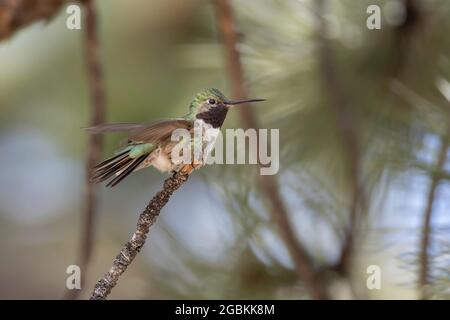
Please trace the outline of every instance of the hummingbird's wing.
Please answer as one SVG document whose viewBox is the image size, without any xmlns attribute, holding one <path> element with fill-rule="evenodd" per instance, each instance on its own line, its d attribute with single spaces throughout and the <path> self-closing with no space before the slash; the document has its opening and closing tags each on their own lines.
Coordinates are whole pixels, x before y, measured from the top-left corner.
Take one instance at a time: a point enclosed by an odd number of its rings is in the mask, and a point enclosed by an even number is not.
<svg viewBox="0 0 450 320">
<path fill-rule="evenodd" d="M 88 131 L 95 134 L 109 132 L 132 131 L 128 139 L 127 144 L 119 153 L 95 166 L 91 181 L 96 182 L 101 182 L 114 177 L 106 186 L 114 186 L 121 181 L 131 173 L 142 168 L 152 164 L 152 152 L 170 139 L 173 130 L 181 128 L 189 130 L 193 127 L 193 122 L 185 119 L 171 119 L 169 120 L 163 120 L 150 124 L 108 124 L 87 128 Z M 147 157 L 149 159 L 146 164 Z"/>
<path fill-rule="evenodd" d="M 144 128 L 149 126 L 149 124 L 129 123 L 115 123 L 111 124 L 102 124 L 94 126 L 82 128 L 85 130 L 90 133 L 95 134 L 100 134 L 112 132 L 122 132 L 131 131 Z"/>
<path fill-rule="evenodd" d="M 161 120 L 150 124 L 130 123 L 124 123 L 102 124 L 90 127 L 84 128 L 87 132 L 94 134 L 99 134 L 117 132 L 132 132 L 128 138 L 129 142 L 138 143 L 145 143 L 149 142 L 156 143 L 160 142 L 170 136 L 175 129 L 181 128 L 189 130 L 193 127 L 193 122 L 185 119 L 171 119 L 167 120 Z"/>
<path fill-rule="evenodd" d="M 163 120 L 159 121 L 138 129 L 129 136 L 129 142 L 138 143 L 153 143 L 157 144 L 165 140 L 170 137 L 173 131 L 177 129 L 183 129 L 190 130 L 193 126 L 193 122 L 188 120 L 182 119 L 170 119 L 168 120 Z"/>
</svg>

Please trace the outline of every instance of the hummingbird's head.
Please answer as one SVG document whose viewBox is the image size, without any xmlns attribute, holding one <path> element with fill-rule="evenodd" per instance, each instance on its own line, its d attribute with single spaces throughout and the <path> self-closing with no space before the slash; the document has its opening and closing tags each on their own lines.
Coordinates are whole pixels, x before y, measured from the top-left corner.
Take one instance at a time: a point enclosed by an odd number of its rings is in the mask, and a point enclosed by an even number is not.
<svg viewBox="0 0 450 320">
<path fill-rule="evenodd" d="M 236 105 L 250 102 L 254 102 L 265 101 L 264 99 L 257 99 L 235 100 L 231 100 L 226 97 L 221 91 L 215 88 L 206 88 L 201 91 L 195 95 L 194 99 L 190 105 L 190 113 L 194 115 L 203 113 L 214 112 L 215 109 L 223 109 L 227 110 L 231 107 Z"/>
</svg>

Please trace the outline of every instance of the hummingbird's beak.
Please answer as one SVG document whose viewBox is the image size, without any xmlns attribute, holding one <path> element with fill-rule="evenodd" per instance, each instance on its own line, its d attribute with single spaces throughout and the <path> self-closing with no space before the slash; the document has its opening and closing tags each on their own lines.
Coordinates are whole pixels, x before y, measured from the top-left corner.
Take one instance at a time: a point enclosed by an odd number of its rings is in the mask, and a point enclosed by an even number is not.
<svg viewBox="0 0 450 320">
<path fill-rule="evenodd" d="M 259 102 L 266 101 L 266 99 L 246 99 L 244 100 L 235 100 L 225 101 L 225 104 L 228 105 L 234 106 L 235 105 L 254 102 Z"/>
</svg>

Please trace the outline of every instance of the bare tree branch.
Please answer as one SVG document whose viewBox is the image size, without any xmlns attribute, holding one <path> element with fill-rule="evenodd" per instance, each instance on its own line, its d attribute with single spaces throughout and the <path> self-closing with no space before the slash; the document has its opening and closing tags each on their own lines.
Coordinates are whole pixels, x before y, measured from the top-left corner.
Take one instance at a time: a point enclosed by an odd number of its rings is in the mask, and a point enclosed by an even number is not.
<svg viewBox="0 0 450 320">
<path fill-rule="evenodd" d="M 150 227 L 154 224 L 161 210 L 167 203 L 174 192 L 183 184 L 187 181 L 189 174 L 179 172 L 165 180 L 163 189 L 154 196 L 140 216 L 137 224 L 137 228 L 129 241 L 124 246 L 113 262 L 111 269 L 97 282 L 91 296 L 91 300 L 99 300 L 106 299 L 110 292 L 116 285 L 119 278 L 125 271 L 134 259 L 145 243 Z"/>
<path fill-rule="evenodd" d="M 279 192 L 276 180 L 272 176 L 266 175 L 260 175 L 259 178 L 261 188 L 270 208 L 270 212 L 278 227 L 282 238 L 295 265 L 299 278 L 303 280 L 308 291 L 311 297 L 315 299 L 327 299 L 327 294 L 319 280 L 316 273 L 312 262 L 306 250 L 297 239 L 290 223 L 288 213 Z M 236 98 L 243 99 L 247 98 L 247 92 L 244 82 L 244 75 L 239 53 L 237 49 L 238 37 L 233 17 L 231 5 L 228 0 L 216 0 L 216 8 L 218 20 L 218 27 L 222 35 L 227 54 L 227 59 L 233 96 Z M 254 114 L 249 106 L 239 108 L 240 119 L 242 124 L 246 128 L 258 128 L 258 124 Z"/>
<path fill-rule="evenodd" d="M 85 60 L 88 77 L 88 82 L 91 98 L 91 116 L 90 125 L 93 126 L 105 122 L 106 104 L 106 93 L 105 93 L 101 60 L 99 53 L 99 44 L 97 32 L 97 17 L 92 0 L 83 1 L 85 10 L 84 37 L 84 48 Z M 89 264 L 91 259 L 94 239 L 95 221 L 95 216 L 97 205 L 97 200 L 95 186 L 90 180 L 91 171 L 95 164 L 100 160 L 103 143 L 103 135 L 89 135 L 88 152 L 86 160 L 85 175 L 85 186 L 84 190 L 85 198 L 85 209 L 83 215 L 82 227 L 79 257 L 78 259 L 80 268 L 82 271 L 81 286 L 82 290 L 71 290 L 68 294 L 67 298 L 73 299 L 77 298 L 85 286 Z"/>
<path fill-rule="evenodd" d="M 49 20 L 56 14 L 67 0 L 0 0 L 0 40 L 9 37 L 21 28 L 40 20 Z"/>
<path fill-rule="evenodd" d="M 88 78 L 88 82 L 91 98 L 91 117 L 90 124 L 95 125 L 105 121 L 106 102 L 100 58 L 98 52 L 97 21 L 95 10 L 93 7 L 92 0 L 79 0 L 85 6 L 85 20 L 84 29 L 86 30 L 84 41 L 84 49 Z M 9 37 L 21 28 L 40 20 L 50 20 L 68 0 L 0 0 L 0 40 L 4 39 Z M 85 277 L 92 252 L 93 243 L 94 223 L 96 204 L 96 199 L 94 186 L 89 182 L 90 170 L 100 160 L 102 145 L 102 135 L 90 135 L 89 140 L 89 148 L 86 162 L 85 207 L 79 257 L 79 267 L 83 270 L 82 283 L 82 288 L 84 287 Z M 67 292 L 66 297 L 74 299 L 80 294 L 80 290 L 72 290 Z"/>
<path fill-rule="evenodd" d="M 319 65 L 325 93 L 328 97 L 329 107 L 336 118 L 337 126 L 341 136 L 349 164 L 348 168 L 350 180 L 353 189 L 352 194 L 352 202 L 350 208 L 349 223 L 346 230 L 343 244 L 341 250 L 341 254 L 335 268 L 339 273 L 344 274 L 348 273 L 349 264 L 353 249 L 355 235 L 361 212 L 365 211 L 367 206 L 364 189 L 360 182 L 360 151 L 358 137 L 354 119 L 348 107 L 348 102 L 338 76 L 333 50 L 326 36 L 328 33 L 328 25 L 324 15 L 325 0 L 318 0 L 314 2 L 318 21 L 319 45 Z"/>
</svg>

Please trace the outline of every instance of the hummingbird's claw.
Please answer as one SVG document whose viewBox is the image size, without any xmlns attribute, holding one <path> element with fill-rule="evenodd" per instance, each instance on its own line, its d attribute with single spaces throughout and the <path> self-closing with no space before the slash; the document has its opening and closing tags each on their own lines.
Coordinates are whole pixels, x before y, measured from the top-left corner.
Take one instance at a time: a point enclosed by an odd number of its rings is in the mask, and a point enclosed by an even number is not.
<svg viewBox="0 0 450 320">
<path fill-rule="evenodd" d="M 188 165 L 183 166 L 180 171 L 185 174 L 191 174 L 195 169 L 194 165 L 190 164 L 186 164 Z"/>
</svg>

